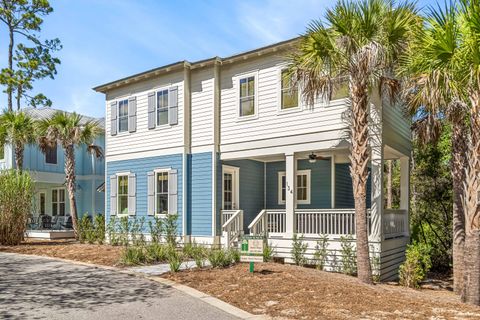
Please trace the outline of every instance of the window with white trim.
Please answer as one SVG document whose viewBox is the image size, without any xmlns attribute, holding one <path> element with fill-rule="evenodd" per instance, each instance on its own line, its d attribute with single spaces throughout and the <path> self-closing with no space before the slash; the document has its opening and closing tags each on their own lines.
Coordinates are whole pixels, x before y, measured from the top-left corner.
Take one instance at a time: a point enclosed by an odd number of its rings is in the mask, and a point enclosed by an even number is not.
<svg viewBox="0 0 480 320">
<path fill-rule="evenodd" d="M 299 107 L 299 98 L 298 87 L 294 85 L 294 82 L 291 75 L 287 72 L 289 71 L 285 69 L 281 71 L 281 110 L 286 110 Z"/>
<path fill-rule="evenodd" d="M 297 204 L 310 204 L 311 182 L 311 170 L 298 170 L 295 182 L 296 186 Z M 286 177 L 285 172 L 278 172 L 278 204 L 285 204 L 286 198 Z"/>
<path fill-rule="evenodd" d="M 255 82 L 256 80 L 254 75 L 249 76 L 241 78 L 239 80 L 240 91 L 239 96 L 239 117 L 252 116 L 256 113 L 255 107 L 256 101 L 255 90 Z"/>
<path fill-rule="evenodd" d="M 118 102 L 118 132 L 127 132 L 128 130 L 128 99 L 126 99 Z"/>
<path fill-rule="evenodd" d="M 157 99 L 156 111 L 157 119 L 156 117 L 157 126 L 161 125 L 165 125 L 169 123 L 168 115 L 169 97 L 169 90 L 167 89 L 165 90 L 161 90 L 156 93 Z"/>
<path fill-rule="evenodd" d="M 52 189 L 52 215 L 55 216 L 65 216 L 66 211 L 65 194 L 65 189 L 59 188 L 57 189 Z"/>
<path fill-rule="evenodd" d="M 53 146 L 51 147 L 47 147 L 46 151 L 45 152 L 45 163 L 48 164 L 57 164 L 57 146 Z"/>
<path fill-rule="evenodd" d="M 117 185 L 117 199 L 118 203 L 117 206 L 117 214 L 123 214 L 127 215 L 128 213 L 128 175 L 126 174 L 124 175 L 118 175 L 117 180 Z"/>
<path fill-rule="evenodd" d="M 156 205 L 155 214 L 168 214 L 168 201 L 169 195 L 168 191 L 169 183 L 169 175 L 168 171 L 157 171 L 155 174 L 156 185 L 155 188 L 155 199 Z"/>
</svg>

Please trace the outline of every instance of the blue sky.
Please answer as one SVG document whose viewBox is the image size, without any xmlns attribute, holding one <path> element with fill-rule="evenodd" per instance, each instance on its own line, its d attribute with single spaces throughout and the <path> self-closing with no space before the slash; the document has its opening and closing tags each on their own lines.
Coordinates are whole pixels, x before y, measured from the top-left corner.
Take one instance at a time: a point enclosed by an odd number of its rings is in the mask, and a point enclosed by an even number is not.
<svg viewBox="0 0 480 320">
<path fill-rule="evenodd" d="M 62 61 L 55 80 L 44 80 L 37 82 L 35 91 L 45 93 L 53 102 L 53 107 L 99 117 L 104 116 L 104 95 L 93 91 L 92 87 L 126 76 L 180 60 L 194 61 L 215 56 L 226 56 L 291 38 L 301 34 L 310 20 L 322 17 L 326 7 L 333 5 L 335 1 L 319 0 L 260 0 L 228 1 L 178 0 L 174 1 L 130 0 L 51 0 L 54 12 L 46 18 L 43 28 L 42 37 L 47 38 L 59 37 L 64 47 L 58 55 Z M 1 45 L 0 50 L 0 67 L 6 66 L 7 35 L 6 31 L 1 25 L 0 30 Z M 419 0 L 419 6 L 425 6 L 436 2 L 435 0 Z M 6 106 L 6 95 L 0 92 L 0 107 Z"/>
</svg>

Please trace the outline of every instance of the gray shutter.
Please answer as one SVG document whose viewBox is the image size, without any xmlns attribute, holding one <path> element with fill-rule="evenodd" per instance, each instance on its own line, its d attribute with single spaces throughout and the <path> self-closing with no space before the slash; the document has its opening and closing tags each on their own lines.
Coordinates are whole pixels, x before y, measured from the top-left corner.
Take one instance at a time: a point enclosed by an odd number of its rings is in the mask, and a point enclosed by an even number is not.
<svg viewBox="0 0 480 320">
<path fill-rule="evenodd" d="M 168 210 L 169 214 L 176 214 L 178 213 L 177 202 L 177 170 L 170 170 L 169 173 L 169 181 L 168 179 L 169 185 L 169 190 L 168 188 L 169 196 L 169 204 L 168 202 L 169 207 Z"/>
<path fill-rule="evenodd" d="M 155 215 L 155 173 L 153 172 L 148 172 L 147 177 L 147 214 L 151 216 Z"/>
<path fill-rule="evenodd" d="M 117 177 L 116 175 L 112 175 L 110 178 L 110 215 L 112 216 L 117 214 Z"/>
<path fill-rule="evenodd" d="M 178 124 L 178 88 L 176 85 L 175 87 L 171 87 L 169 90 L 169 106 L 168 113 L 169 123 L 170 125 L 174 125 Z"/>
<path fill-rule="evenodd" d="M 136 131 L 137 114 L 137 110 L 136 97 L 130 97 L 128 103 L 128 129 L 131 133 Z"/>
<path fill-rule="evenodd" d="M 117 113 L 118 109 L 117 107 L 117 103 L 116 101 L 111 103 L 111 126 L 110 131 L 111 129 L 111 135 L 113 136 L 117 135 Z"/>
<path fill-rule="evenodd" d="M 136 177 L 134 173 L 130 173 L 128 176 L 128 214 L 131 215 L 135 215 L 136 213 Z"/>
<path fill-rule="evenodd" d="M 155 104 L 155 92 L 152 92 L 148 93 L 148 129 L 154 129 L 156 126 L 156 114 L 155 109 L 156 111 Z"/>
</svg>

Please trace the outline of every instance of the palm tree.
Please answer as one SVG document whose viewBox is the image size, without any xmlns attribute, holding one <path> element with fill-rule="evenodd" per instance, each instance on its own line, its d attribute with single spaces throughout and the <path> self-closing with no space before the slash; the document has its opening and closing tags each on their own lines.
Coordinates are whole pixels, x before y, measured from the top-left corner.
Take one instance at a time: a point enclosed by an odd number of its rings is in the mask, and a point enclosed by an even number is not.
<svg viewBox="0 0 480 320">
<path fill-rule="evenodd" d="M 12 145 L 15 155 L 15 163 L 18 170 L 22 171 L 23 167 L 24 152 L 25 146 L 35 142 L 34 120 L 24 112 L 5 111 L 0 117 L 0 146 L 2 147 L 6 144 Z"/>
<path fill-rule="evenodd" d="M 480 306 L 480 0 L 461 0 L 460 5 L 460 26 L 463 38 L 461 44 L 461 73 L 464 77 L 464 85 L 470 102 L 469 113 L 470 138 L 468 142 L 467 158 L 468 162 L 466 175 L 464 204 L 465 208 L 465 229 L 466 233 L 465 244 L 465 264 L 464 289 L 462 295 L 462 301 Z"/>
<path fill-rule="evenodd" d="M 37 126 L 39 147 L 44 153 L 48 148 L 55 147 L 58 143 L 63 148 L 65 156 L 65 168 L 66 182 L 69 195 L 69 200 L 73 229 L 77 236 L 77 210 L 75 194 L 76 190 L 75 157 L 75 148 L 82 145 L 87 145 L 87 151 L 98 157 L 102 157 L 102 151 L 100 147 L 92 144 L 96 138 L 101 134 L 102 130 L 98 123 L 94 121 L 83 121 L 82 116 L 75 113 L 70 113 L 58 111 L 50 118 L 39 121 Z"/>
<path fill-rule="evenodd" d="M 414 128 L 421 143 L 428 143 L 437 141 L 441 127 L 441 121 L 446 117 L 452 125 L 452 131 L 451 141 L 452 147 L 452 156 L 453 206 L 453 253 L 454 291 L 459 294 L 463 289 L 465 225 L 463 202 L 467 146 L 465 138 L 469 134 L 466 120 L 467 110 L 466 96 L 463 91 L 462 78 L 459 68 L 461 34 L 458 22 L 458 11 L 455 6 L 451 5 L 445 8 L 431 9 L 427 14 L 426 23 L 416 30 L 415 36 L 398 72 L 406 78 L 405 90 L 406 94 L 407 108 L 410 114 L 417 118 Z"/>
<path fill-rule="evenodd" d="M 303 96 L 311 107 L 319 96 L 331 97 L 333 89 L 348 80 L 350 103 L 350 136 L 351 142 L 350 169 L 352 178 L 355 207 L 358 278 L 365 283 L 373 283 L 369 254 L 367 222 L 366 196 L 368 172 L 367 164 L 370 160 L 368 118 L 369 101 L 372 88 L 378 87 L 381 94 L 386 93 L 392 99 L 399 90 L 399 81 L 395 78 L 393 71 L 399 57 L 406 49 L 412 27 L 418 21 L 414 4 L 404 3 L 397 4 L 392 0 L 340 0 L 333 9 L 327 11 L 324 21 L 313 21 L 302 38 L 297 52 L 293 53 L 291 72 L 297 82 L 303 84 Z"/>
</svg>

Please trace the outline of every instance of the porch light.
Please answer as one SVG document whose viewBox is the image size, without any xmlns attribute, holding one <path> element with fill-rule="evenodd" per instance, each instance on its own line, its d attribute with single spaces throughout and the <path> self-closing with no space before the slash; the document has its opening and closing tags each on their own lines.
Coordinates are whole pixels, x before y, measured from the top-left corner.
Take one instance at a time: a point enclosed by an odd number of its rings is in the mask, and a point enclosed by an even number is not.
<svg viewBox="0 0 480 320">
<path fill-rule="evenodd" d="M 315 163 L 317 159 L 317 156 L 312 152 L 309 156 L 309 163 Z"/>
</svg>

